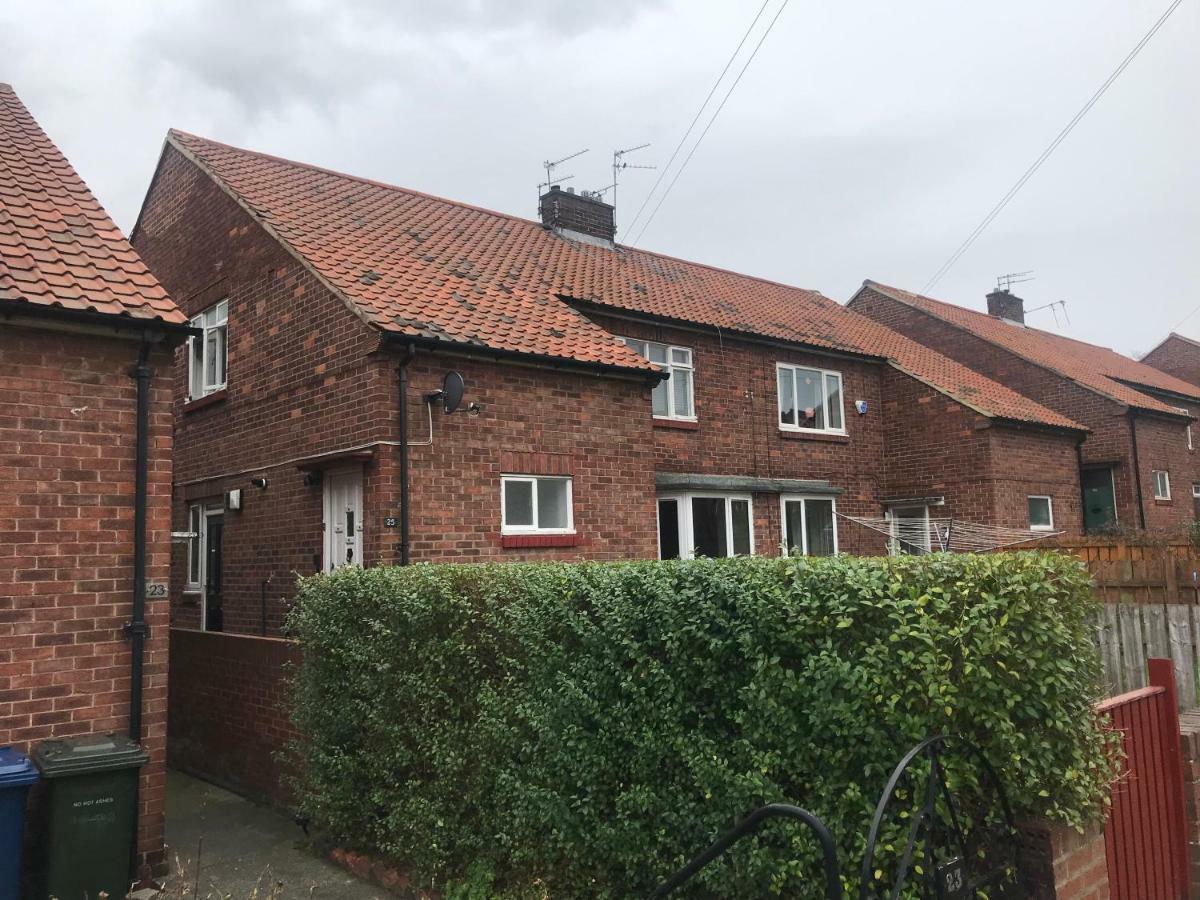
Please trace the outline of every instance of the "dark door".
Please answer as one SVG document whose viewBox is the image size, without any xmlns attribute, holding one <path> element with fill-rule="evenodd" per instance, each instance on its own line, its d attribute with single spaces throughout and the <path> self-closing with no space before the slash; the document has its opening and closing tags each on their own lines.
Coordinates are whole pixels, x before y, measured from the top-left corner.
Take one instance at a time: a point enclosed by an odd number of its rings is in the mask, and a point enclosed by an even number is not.
<svg viewBox="0 0 1200 900">
<path fill-rule="evenodd" d="M 1084 520 L 1085 530 L 1089 532 L 1096 531 L 1112 525 L 1117 522 L 1112 468 L 1101 468 L 1085 469 L 1081 471 L 1081 480 L 1084 504 Z"/>
<path fill-rule="evenodd" d="M 207 524 L 205 597 L 205 630 L 216 631 L 223 631 L 222 588 L 222 557 L 223 515 L 208 516 Z"/>
</svg>

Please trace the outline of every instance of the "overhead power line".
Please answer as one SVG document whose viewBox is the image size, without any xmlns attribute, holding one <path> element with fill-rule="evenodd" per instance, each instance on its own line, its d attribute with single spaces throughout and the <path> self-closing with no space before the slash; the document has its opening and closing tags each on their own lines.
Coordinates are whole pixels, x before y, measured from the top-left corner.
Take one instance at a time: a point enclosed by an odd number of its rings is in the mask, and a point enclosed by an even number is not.
<svg viewBox="0 0 1200 900">
<path fill-rule="evenodd" d="M 646 196 L 629 226 L 630 234 L 640 218 L 649 201 L 656 191 L 717 90 L 770 1 L 764 1 L 722 70 L 676 147 Z"/>
<path fill-rule="evenodd" d="M 646 221 L 642 226 L 636 238 L 632 241 L 631 246 L 636 246 L 656 215 L 714 123 L 774 27 L 780 16 L 788 4 L 789 0 L 784 0 L 758 41 L 753 50 L 724 96 L 702 132 L 681 164 Z"/>
<path fill-rule="evenodd" d="M 1042 152 L 1009 190 L 925 284 L 921 292 L 925 294 L 941 280 L 1023 187 L 1105 93 L 1165 23 L 1183 0 L 1174 0 L 1167 9 L 1075 115 Z"/>
</svg>

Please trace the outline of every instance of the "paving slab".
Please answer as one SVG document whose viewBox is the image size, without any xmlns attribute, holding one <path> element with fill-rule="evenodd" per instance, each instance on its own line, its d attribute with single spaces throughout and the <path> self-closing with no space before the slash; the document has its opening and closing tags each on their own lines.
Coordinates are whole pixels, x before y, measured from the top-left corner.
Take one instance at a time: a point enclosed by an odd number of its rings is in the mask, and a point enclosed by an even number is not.
<svg viewBox="0 0 1200 900">
<path fill-rule="evenodd" d="M 172 873 L 165 896 L 178 897 L 181 880 L 186 882 L 188 900 L 243 900 L 273 898 L 340 898 L 344 900 L 387 900 L 391 896 L 379 888 L 358 879 L 311 851 L 301 828 L 283 814 L 208 783 L 171 770 L 167 780 L 166 839 Z M 198 875 L 199 891 L 192 893 Z"/>
</svg>

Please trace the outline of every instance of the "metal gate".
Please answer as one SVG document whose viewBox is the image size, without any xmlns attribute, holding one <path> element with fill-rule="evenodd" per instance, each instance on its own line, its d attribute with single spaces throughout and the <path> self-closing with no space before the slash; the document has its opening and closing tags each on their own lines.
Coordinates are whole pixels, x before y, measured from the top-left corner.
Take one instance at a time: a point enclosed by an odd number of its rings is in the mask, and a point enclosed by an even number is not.
<svg viewBox="0 0 1200 900">
<path fill-rule="evenodd" d="M 1105 849 L 1112 900 L 1138 900 L 1152 897 L 1161 900 L 1186 900 L 1188 891 L 1187 831 L 1175 680 L 1170 659 L 1149 659 L 1149 686 L 1106 700 L 1097 707 L 1099 712 L 1110 715 L 1113 727 L 1121 731 L 1126 770 L 1113 789 L 1111 811 L 1105 827 Z"/>
</svg>

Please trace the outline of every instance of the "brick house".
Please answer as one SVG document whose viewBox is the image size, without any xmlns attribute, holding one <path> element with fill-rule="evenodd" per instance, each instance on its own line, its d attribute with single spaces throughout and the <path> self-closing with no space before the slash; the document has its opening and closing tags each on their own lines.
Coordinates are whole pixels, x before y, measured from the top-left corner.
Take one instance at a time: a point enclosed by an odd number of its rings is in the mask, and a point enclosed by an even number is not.
<svg viewBox="0 0 1200 900">
<path fill-rule="evenodd" d="M 1173 332 L 1150 351 L 1141 357 L 1140 362 L 1194 385 L 1200 385 L 1200 343 L 1177 333 Z"/>
<path fill-rule="evenodd" d="M 1086 426 L 1089 432 L 1079 449 L 1080 482 L 1085 501 L 1084 527 L 1093 531 L 1125 526 L 1141 530 L 1176 531 L 1194 518 L 1193 494 L 1200 493 L 1200 467 L 1192 423 L 1200 412 L 1200 387 L 1112 350 L 1025 326 L 1022 300 L 1006 290 L 988 294 L 986 314 L 867 280 L 848 304 L 849 308 L 871 318 Z"/>
<path fill-rule="evenodd" d="M 57 148 L 41 130 L 9 86 L 0 84 L 0 389 L 0 611 L 0 742 L 26 750 L 44 739 L 127 731 L 151 754 L 140 778 L 138 853 L 143 867 L 162 868 L 169 616 L 165 602 L 144 602 L 146 583 L 164 589 L 168 579 L 171 475 L 171 382 L 156 373 L 172 371 L 173 351 L 190 333 L 187 322 Z"/>
<path fill-rule="evenodd" d="M 886 551 L 888 539 L 840 516 L 947 516 L 1021 529 L 1072 524 L 1080 519 L 1076 450 L 1085 427 L 819 294 L 615 244 L 613 208 L 596 198 L 553 189 L 542 197 L 537 223 L 171 131 L 131 240 L 204 336 L 176 358 L 175 526 L 194 535 L 173 566 L 173 622 L 185 628 L 277 635 L 294 578 L 348 561 L 590 559 L 780 552 L 784 546 L 811 553 Z M 440 391 L 451 369 L 466 381 L 461 409 L 447 416 Z"/>
</svg>

